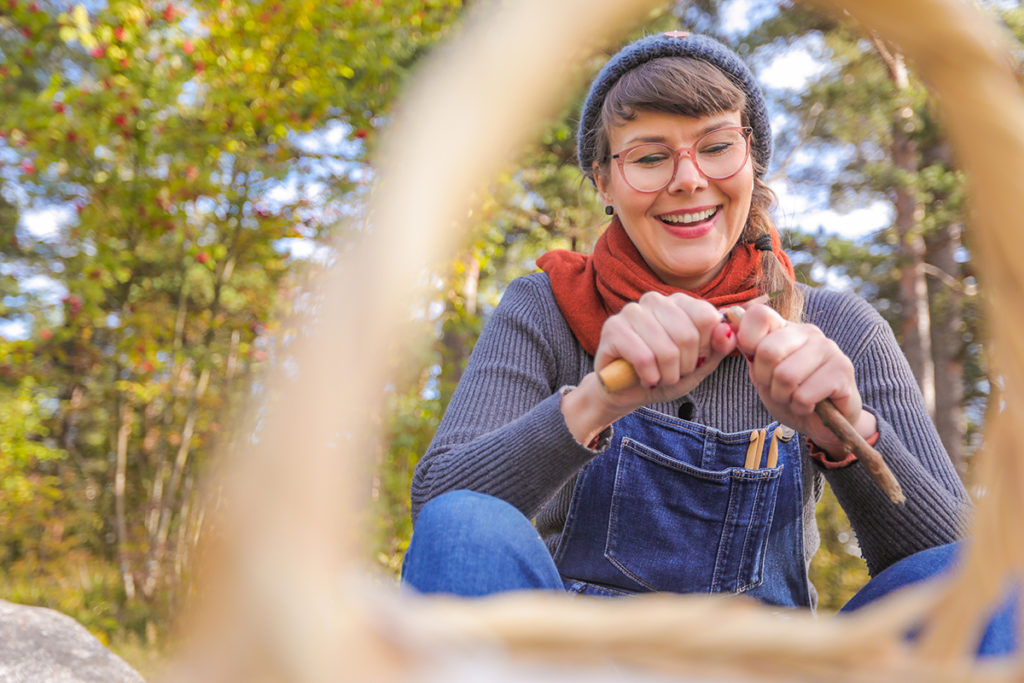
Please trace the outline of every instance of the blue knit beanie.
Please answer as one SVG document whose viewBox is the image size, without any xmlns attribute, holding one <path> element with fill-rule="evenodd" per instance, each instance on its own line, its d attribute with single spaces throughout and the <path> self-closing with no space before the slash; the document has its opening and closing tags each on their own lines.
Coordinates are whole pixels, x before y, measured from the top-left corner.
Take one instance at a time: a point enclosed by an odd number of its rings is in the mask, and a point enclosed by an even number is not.
<svg viewBox="0 0 1024 683">
<path fill-rule="evenodd" d="M 672 31 L 642 38 L 623 48 L 606 63 L 593 82 L 584 104 L 577 136 L 578 158 L 581 169 L 588 174 L 593 165 L 595 152 L 590 142 L 607 94 L 625 73 L 649 61 L 662 57 L 690 57 L 705 61 L 720 69 L 746 96 L 746 117 L 753 131 L 752 153 L 762 169 L 767 169 L 772 153 L 772 138 L 769 118 L 762 90 L 749 69 L 736 53 L 711 37 L 679 31 Z"/>
</svg>

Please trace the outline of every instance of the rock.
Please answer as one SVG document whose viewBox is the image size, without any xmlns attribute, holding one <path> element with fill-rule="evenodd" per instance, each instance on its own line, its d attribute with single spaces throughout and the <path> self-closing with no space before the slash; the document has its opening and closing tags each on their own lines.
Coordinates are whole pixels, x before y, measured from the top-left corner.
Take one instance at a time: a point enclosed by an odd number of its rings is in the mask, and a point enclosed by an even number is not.
<svg viewBox="0 0 1024 683">
<path fill-rule="evenodd" d="M 144 683 L 144 679 L 125 662 L 105 647 L 81 625 L 73 619 L 52 609 L 19 605 L 0 600 L 0 683 Z"/>
</svg>

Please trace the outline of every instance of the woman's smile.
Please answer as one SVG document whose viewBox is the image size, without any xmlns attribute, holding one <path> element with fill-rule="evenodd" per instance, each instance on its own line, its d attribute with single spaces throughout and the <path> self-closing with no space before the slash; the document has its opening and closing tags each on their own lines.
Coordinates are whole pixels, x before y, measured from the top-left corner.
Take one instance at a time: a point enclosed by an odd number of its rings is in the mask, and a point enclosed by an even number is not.
<svg viewBox="0 0 1024 683">
<path fill-rule="evenodd" d="M 658 219 L 663 223 L 670 234 L 681 239 L 695 239 L 703 236 L 713 229 L 720 207 L 715 206 L 699 209 L 686 209 L 659 215 Z"/>
<path fill-rule="evenodd" d="M 674 225 L 690 225 L 706 221 L 716 214 L 719 208 L 717 206 L 704 209 L 681 210 L 676 212 L 665 214 L 658 217 L 665 222 Z"/>
</svg>

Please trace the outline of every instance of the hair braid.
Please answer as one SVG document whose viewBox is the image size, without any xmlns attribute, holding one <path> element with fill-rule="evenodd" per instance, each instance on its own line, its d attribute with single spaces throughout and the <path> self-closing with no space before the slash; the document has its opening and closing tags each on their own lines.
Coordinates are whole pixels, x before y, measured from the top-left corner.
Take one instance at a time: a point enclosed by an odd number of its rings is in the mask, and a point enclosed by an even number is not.
<svg viewBox="0 0 1024 683">
<path fill-rule="evenodd" d="M 804 296 L 772 250 L 762 251 L 760 282 L 756 283 L 764 293 L 782 292 L 772 299 L 769 305 L 787 320 L 798 321 L 802 318 Z M 761 234 L 769 234 L 774 225 L 769 212 L 775 201 L 775 193 L 761 180 L 760 176 L 755 175 L 749 216 L 741 238 L 741 242 L 754 242 Z"/>
</svg>

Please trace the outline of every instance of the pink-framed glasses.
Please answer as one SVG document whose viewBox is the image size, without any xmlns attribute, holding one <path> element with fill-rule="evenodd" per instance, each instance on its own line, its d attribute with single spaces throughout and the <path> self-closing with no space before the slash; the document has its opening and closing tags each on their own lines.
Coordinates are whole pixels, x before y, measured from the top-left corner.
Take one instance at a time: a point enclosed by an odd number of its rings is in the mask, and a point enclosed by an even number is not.
<svg viewBox="0 0 1024 683">
<path fill-rule="evenodd" d="M 623 150 L 610 156 L 617 162 L 624 180 L 635 191 L 648 193 L 657 192 L 668 186 L 676 175 L 680 158 L 687 155 L 702 175 L 711 180 L 723 180 L 731 177 L 741 170 L 749 157 L 751 128 L 738 126 L 720 128 L 706 133 L 691 146 L 674 149 L 662 143 L 642 143 Z"/>
</svg>

